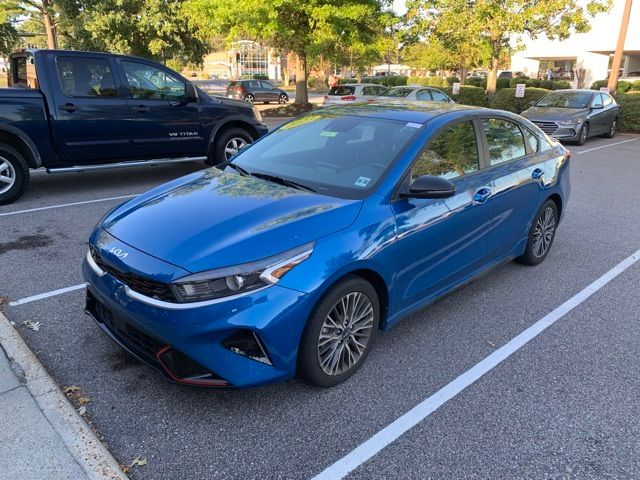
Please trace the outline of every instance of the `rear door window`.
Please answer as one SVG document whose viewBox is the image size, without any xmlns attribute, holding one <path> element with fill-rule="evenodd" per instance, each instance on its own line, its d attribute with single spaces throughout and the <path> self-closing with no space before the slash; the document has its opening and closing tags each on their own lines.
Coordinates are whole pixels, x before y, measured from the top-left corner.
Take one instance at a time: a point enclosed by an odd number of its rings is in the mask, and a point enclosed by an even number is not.
<svg viewBox="0 0 640 480">
<path fill-rule="evenodd" d="M 355 91 L 355 87 L 349 86 L 335 86 L 337 87 L 333 87 L 329 90 L 328 95 L 336 96 L 340 96 L 353 95 Z"/>
<path fill-rule="evenodd" d="M 419 90 L 416 94 L 416 98 L 419 100 L 432 100 L 430 93 L 428 89 L 422 89 L 424 90 Z"/>
<path fill-rule="evenodd" d="M 471 120 L 447 127 L 438 133 L 430 142 L 427 147 L 420 155 L 412 167 L 411 173 L 412 179 L 424 175 L 432 175 L 450 179 L 474 172 L 479 170 L 479 156 L 475 129 Z"/>
<path fill-rule="evenodd" d="M 527 155 L 524 138 L 519 126 L 512 122 L 505 120 L 493 118 L 481 120 L 488 144 L 490 165 L 495 165 L 517 158 Z"/>
<path fill-rule="evenodd" d="M 97 58 L 77 57 L 58 57 L 56 62 L 61 86 L 64 95 L 68 97 L 117 97 L 118 94 L 113 73 L 111 69 L 109 60 Z"/>
</svg>

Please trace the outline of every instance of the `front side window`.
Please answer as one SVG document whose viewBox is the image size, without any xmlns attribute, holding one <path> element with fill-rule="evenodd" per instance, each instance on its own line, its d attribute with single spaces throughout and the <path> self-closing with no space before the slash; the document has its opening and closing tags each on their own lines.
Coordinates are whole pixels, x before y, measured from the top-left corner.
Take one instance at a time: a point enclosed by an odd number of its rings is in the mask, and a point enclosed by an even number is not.
<svg viewBox="0 0 640 480">
<path fill-rule="evenodd" d="M 403 98 L 408 96 L 413 90 L 412 88 L 400 87 L 396 87 L 392 88 L 389 88 L 384 94 L 384 96 L 398 98 Z"/>
<path fill-rule="evenodd" d="M 412 179 L 424 175 L 432 175 L 450 179 L 474 172 L 479 169 L 479 158 L 475 130 L 472 122 L 468 121 L 450 126 L 439 132 L 434 139 L 430 141 L 427 148 L 422 152 L 414 164 L 411 173 Z"/>
<path fill-rule="evenodd" d="M 105 59 L 94 58 L 58 57 L 57 64 L 60 82 L 62 90 L 65 96 L 70 97 L 116 97 L 118 95 L 113 74 L 111 70 L 109 61 Z"/>
<path fill-rule="evenodd" d="M 156 67 L 140 63 L 127 61 L 123 61 L 122 64 L 133 98 L 150 99 L 184 100 L 185 96 L 185 84 L 181 81 L 164 70 Z"/>
<path fill-rule="evenodd" d="M 439 91 L 435 90 L 432 90 L 431 93 L 433 100 L 436 101 L 448 102 L 449 98 L 443 93 Z"/>
<path fill-rule="evenodd" d="M 593 98 L 590 106 L 593 107 L 596 105 L 603 105 L 602 95 L 600 94 L 595 94 Z"/>
<path fill-rule="evenodd" d="M 430 93 L 428 92 L 430 91 L 425 89 L 417 92 L 416 97 L 419 100 L 428 100 L 430 101 L 432 99 Z"/>
<path fill-rule="evenodd" d="M 488 144 L 490 165 L 496 165 L 526 155 L 526 151 L 523 134 L 518 125 L 509 121 L 498 119 L 483 119 L 482 123 Z"/>
<path fill-rule="evenodd" d="M 605 106 L 605 107 L 612 104 L 613 102 L 613 98 L 609 95 L 604 93 L 602 94 L 601 94 L 603 101 L 603 106 Z"/>
<path fill-rule="evenodd" d="M 384 176 L 400 153 L 420 129 L 420 125 L 406 122 L 359 116 L 338 116 L 315 113 L 298 117 L 249 147 L 234 157 L 233 163 L 252 173 L 274 175 L 306 185 L 322 194 L 344 198 L 363 198 Z"/>
</svg>

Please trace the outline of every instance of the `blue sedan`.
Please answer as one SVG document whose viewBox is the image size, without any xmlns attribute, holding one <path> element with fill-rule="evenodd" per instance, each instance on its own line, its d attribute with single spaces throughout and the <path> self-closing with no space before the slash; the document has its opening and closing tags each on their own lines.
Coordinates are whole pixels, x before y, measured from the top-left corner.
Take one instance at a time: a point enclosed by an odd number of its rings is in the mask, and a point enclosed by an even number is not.
<svg viewBox="0 0 640 480">
<path fill-rule="evenodd" d="M 86 309 L 102 329 L 123 348 L 176 382 L 219 387 L 251 387 L 284 380 L 296 375 L 317 386 L 328 387 L 346 380 L 360 367 L 371 350 L 378 333 L 490 269 L 513 259 L 528 265 L 538 264 L 547 256 L 569 195 L 569 152 L 527 120 L 507 112 L 433 102 L 335 106 L 298 117 L 241 151 L 224 165 L 185 176 L 154 189 L 114 209 L 96 226 L 82 270 L 88 284 Z"/>
</svg>

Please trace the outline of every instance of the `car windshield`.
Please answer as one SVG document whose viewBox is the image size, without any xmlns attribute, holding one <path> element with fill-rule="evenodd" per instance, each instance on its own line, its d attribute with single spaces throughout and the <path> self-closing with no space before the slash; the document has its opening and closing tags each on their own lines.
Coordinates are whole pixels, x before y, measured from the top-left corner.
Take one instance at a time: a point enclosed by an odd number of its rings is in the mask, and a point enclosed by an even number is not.
<svg viewBox="0 0 640 480">
<path fill-rule="evenodd" d="M 400 87 L 398 88 L 391 88 L 381 94 L 382 96 L 391 97 L 401 98 L 406 97 L 413 91 L 413 88 Z"/>
<path fill-rule="evenodd" d="M 536 104 L 536 106 L 541 107 L 577 108 L 586 108 L 591 100 L 592 96 L 591 92 L 566 91 L 568 92 L 551 92 L 542 97 Z"/>
<path fill-rule="evenodd" d="M 333 112 L 322 114 L 311 113 L 293 120 L 241 152 L 231 161 L 248 173 L 275 176 L 290 182 L 294 182 L 322 194 L 342 198 L 364 198 L 379 182 L 404 148 L 422 125 L 409 122 L 359 116 L 337 115 Z"/>
</svg>

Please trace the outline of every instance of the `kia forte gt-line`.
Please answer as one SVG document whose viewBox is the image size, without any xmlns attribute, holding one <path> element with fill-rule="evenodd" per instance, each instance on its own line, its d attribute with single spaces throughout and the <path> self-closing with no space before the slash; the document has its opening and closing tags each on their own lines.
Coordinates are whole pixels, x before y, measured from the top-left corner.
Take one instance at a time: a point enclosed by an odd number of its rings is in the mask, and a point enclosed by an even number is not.
<svg viewBox="0 0 640 480">
<path fill-rule="evenodd" d="M 505 112 L 431 101 L 330 107 L 298 117 L 244 149 L 225 164 L 180 178 L 147 192 L 108 213 L 93 232 L 83 270 L 88 285 L 86 310 L 109 336 L 130 353 L 176 382 L 229 388 L 257 386 L 298 376 L 314 385 L 328 387 L 346 380 L 364 363 L 380 330 L 389 330 L 396 322 L 495 266 L 514 259 L 529 266 L 540 263 L 548 254 L 570 192 L 568 151 L 527 120 Z"/>
</svg>

